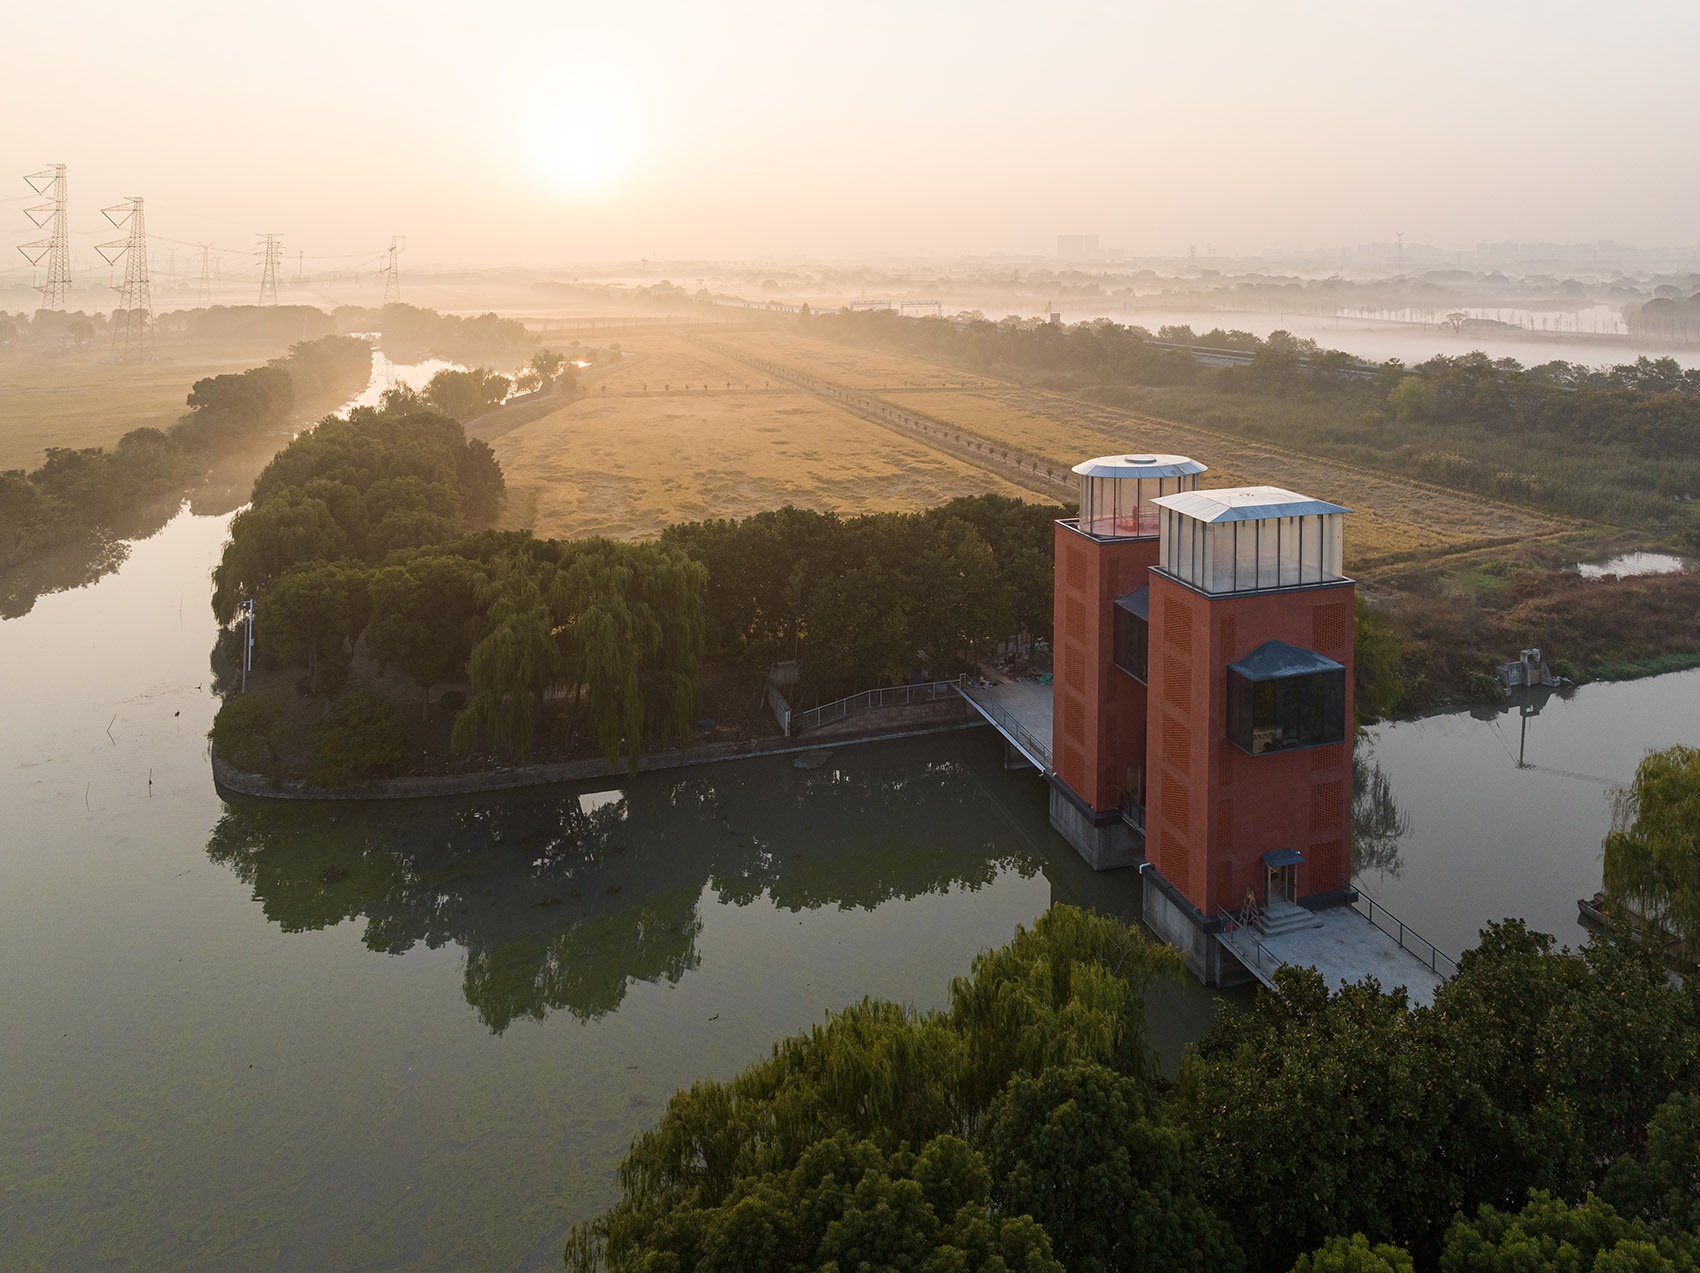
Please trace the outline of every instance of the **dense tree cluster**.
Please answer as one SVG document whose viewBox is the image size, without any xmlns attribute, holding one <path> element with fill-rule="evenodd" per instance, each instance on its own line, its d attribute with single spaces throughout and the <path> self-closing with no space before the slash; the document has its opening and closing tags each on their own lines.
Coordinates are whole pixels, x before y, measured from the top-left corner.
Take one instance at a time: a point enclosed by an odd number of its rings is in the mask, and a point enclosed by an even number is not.
<svg viewBox="0 0 1700 1273">
<path fill-rule="evenodd" d="M 1066 326 L 1017 322 L 912 320 L 881 310 L 819 315 L 808 320 L 811 331 L 848 341 L 948 360 L 1133 407 L 1183 407 L 1209 424 L 1462 489 L 1606 521 L 1693 530 L 1685 504 L 1700 488 L 1700 369 L 1685 369 L 1668 357 L 1601 369 L 1557 361 L 1533 367 L 1475 352 L 1405 366 L 1397 360 L 1372 365 L 1279 331 L 1263 340 L 1249 333 L 1163 327 L 1157 334 L 1105 320 Z M 1216 408 L 1201 393 L 1280 402 L 1297 410 L 1241 412 Z M 1247 366 L 1213 367 L 1196 361 L 1194 347 L 1228 348 L 1253 355 Z"/>
<path fill-rule="evenodd" d="M 877 685 L 900 683 L 921 671 L 938 678 L 967 670 L 1013 632 L 1044 639 L 1051 634 L 1053 521 L 1071 511 L 990 495 L 961 498 L 921 513 L 871 515 L 849 518 L 790 507 L 744 519 L 680 524 L 663 532 L 662 543 L 682 549 L 709 569 L 705 610 L 710 656 L 733 661 L 757 679 L 777 660 L 798 659 L 805 693 L 831 698 Z"/>
<path fill-rule="evenodd" d="M 466 437 L 458 422 L 424 409 L 409 389 L 388 390 L 382 405 L 327 419 L 280 452 L 258 478 L 251 505 L 232 519 L 230 540 L 214 573 L 213 607 L 221 622 L 231 623 L 242 600 L 256 600 L 264 658 L 305 667 L 310 688 L 327 697 L 342 692 L 359 649 L 378 670 L 396 668 L 418 685 L 427 711 L 433 687 L 465 681 L 470 697 L 453 730 L 457 747 L 489 746 L 526 758 L 545 722 L 571 742 L 588 737 L 610 759 L 635 760 L 644 746 L 685 737 L 699 702 L 704 569 L 676 549 L 595 539 L 570 543 L 533 540 L 527 533 L 476 533 L 494 519 L 504 484 L 489 445 Z M 243 728 L 265 738 L 273 722 L 258 718 Z M 254 754 L 227 730 L 228 746 Z"/>
<path fill-rule="evenodd" d="M 1285 968 L 1249 1014 L 1227 1007 L 1216 1030 L 1187 1056 L 1173 1085 L 1160 1078 L 1145 1046 L 1143 992 L 1176 964 L 1172 952 L 1108 918 L 1056 906 L 1008 947 L 982 955 L 941 1012 L 920 1013 L 869 1000 L 842 1012 L 727 1083 L 699 1083 L 675 1096 L 655 1129 L 638 1137 L 620 1169 L 621 1201 L 571 1234 L 566 1260 L 571 1270 L 839 1268 L 981 1268 L 998 1238 L 1030 1269 L 1405 1273 L 1416 1267 L 1445 1270 L 1694 1270 L 1697 1260 L 1696 1083 L 1700 1078 L 1700 990 L 1675 987 L 1644 951 L 1597 940 L 1577 954 L 1513 922 L 1492 926 L 1427 1008 L 1368 982 L 1330 993 L 1314 970 Z"/>
<path fill-rule="evenodd" d="M 29 474 L 21 470 L 0 471 L 0 568 L 11 567 L 49 548 L 108 530 L 146 502 L 178 495 L 220 455 L 282 426 L 296 402 L 366 378 L 372 360 L 367 342 L 351 337 L 331 336 L 293 346 L 285 357 L 241 373 L 220 375 L 196 381 L 187 399 L 189 411 L 167 430 L 140 428 L 130 431 L 112 448 L 48 448 L 44 465 Z"/>
</svg>

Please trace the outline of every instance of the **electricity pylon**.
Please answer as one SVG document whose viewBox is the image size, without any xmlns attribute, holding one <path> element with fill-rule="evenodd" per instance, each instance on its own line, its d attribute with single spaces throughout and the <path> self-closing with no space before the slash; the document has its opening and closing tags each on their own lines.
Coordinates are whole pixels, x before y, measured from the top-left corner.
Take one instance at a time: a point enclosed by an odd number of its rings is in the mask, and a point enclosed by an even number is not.
<svg viewBox="0 0 1700 1273">
<path fill-rule="evenodd" d="M 282 239 L 280 235 L 265 234 L 260 250 L 255 254 L 263 258 L 263 266 L 258 303 L 262 306 L 278 304 L 278 273 L 282 258 Z"/>
<path fill-rule="evenodd" d="M 97 246 L 107 263 L 115 265 L 121 257 L 125 263 L 124 281 L 119 288 L 119 306 L 113 317 L 113 356 L 126 361 L 144 359 L 149 355 L 152 341 L 150 284 L 142 197 L 130 197 L 123 203 L 103 209 L 104 215 L 115 228 L 128 230 L 127 238 Z"/>
<path fill-rule="evenodd" d="M 399 303 L 401 299 L 399 275 L 399 253 L 405 248 L 406 236 L 392 236 L 391 246 L 387 253 L 387 263 L 383 268 L 385 279 L 384 305 Z"/>
<path fill-rule="evenodd" d="M 211 294 L 210 243 L 199 243 L 200 256 L 200 270 L 198 280 L 198 297 L 203 306 L 209 305 Z"/>
<path fill-rule="evenodd" d="M 33 285 L 43 296 L 42 309 L 62 308 L 71 285 L 68 234 L 66 164 L 54 164 L 40 172 L 23 177 L 36 194 L 45 196 L 46 202 L 26 208 L 25 212 L 38 229 L 47 227 L 49 238 L 18 246 L 20 251 L 34 266 L 47 261 L 46 282 Z"/>
</svg>

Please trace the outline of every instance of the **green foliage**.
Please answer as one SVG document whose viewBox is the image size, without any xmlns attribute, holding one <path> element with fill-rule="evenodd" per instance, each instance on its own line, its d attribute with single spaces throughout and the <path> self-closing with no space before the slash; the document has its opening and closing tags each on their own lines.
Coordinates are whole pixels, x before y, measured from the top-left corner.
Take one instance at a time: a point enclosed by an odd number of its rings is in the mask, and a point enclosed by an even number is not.
<svg viewBox="0 0 1700 1273">
<path fill-rule="evenodd" d="M 735 661 L 754 680 L 778 660 L 798 658 L 805 692 L 828 698 L 880 684 L 900 683 L 922 666 L 939 677 L 973 669 L 980 654 L 1012 633 L 1049 638 L 1052 601 L 1051 560 L 1055 518 L 1069 511 L 996 496 L 958 499 L 923 513 L 871 515 L 847 519 L 790 507 L 738 521 L 714 521 L 669 526 L 661 542 L 680 548 L 709 569 L 705 608 L 707 647 L 717 657 Z"/>
<path fill-rule="evenodd" d="M 687 1269 L 744 1273 L 749 1270 L 910 1270 L 914 1273 L 1064 1273 L 1043 1230 L 1028 1218 L 1001 1218 L 989 1203 L 989 1179 L 982 1158 L 958 1137 L 943 1135 L 931 1139 L 915 1154 L 904 1148 L 888 1153 L 869 1140 L 854 1141 L 843 1131 L 808 1148 L 792 1170 L 771 1172 L 743 1182 L 725 1202 L 707 1207 L 681 1207 L 662 1219 L 640 1249 L 631 1249 L 619 1236 L 610 1235 L 605 1248 L 608 1269 Z M 566 1256 L 569 1269 L 588 1270 L 603 1266 L 596 1236 L 576 1230 Z"/>
<path fill-rule="evenodd" d="M 263 640 L 288 661 L 304 663 L 312 674 L 321 660 L 342 661 L 367 623 L 370 612 L 370 572 L 357 565 L 340 562 L 317 562 L 288 570 L 268 593 L 259 629 Z"/>
<path fill-rule="evenodd" d="M 1684 945 L 1684 960 L 1691 968 L 1700 950 L 1700 749 L 1680 745 L 1649 753 L 1639 762 L 1632 784 L 1617 795 L 1612 828 L 1603 841 L 1605 889 L 1616 911 L 1631 908 L 1675 936 Z"/>
<path fill-rule="evenodd" d="M 1700 1234 L 1700 1091 L 1677 1091 L 1666 1100 L 1648 1125 L 1646 1143 L 1641 1153 L 1622 1156 L 1608 1172 L 1600 1193 L 1623 1214 L 1645 1220 L 1659 1230 Z"/>
<path fill-rule="evenodd" d="M 1374 1241 L 1432 1247 L 1458 1198 L 1445 1156 L 1437 1150 L 1435 1130 L 1451 1127 L 1457 1099 L 1449 1084 L 1437 1080 L 1402 992 L 1384 996 L 1371 982 L 1329 994 L 1319 973 L 1288 966 L 1276 972 L 1279 994 L 1260 993 L 1253 1013 L 1225 1020 L 1186 1062 L 1180 1081 L 1182 1120 L 1199 1137 L 1204 1194 L 1221 1214 L 1235 1216 L 1235 1235 L 1265 1268 L 1286 1268 L 1330 1236 L 1361 1231 Z"/>
<path fill-rule="evenodd" d="M 1178 1128 L 1158 1126 L 1144 1115 L 1151 1102 L 1151 1085 L 1098 1065 L 1078 1063 L 1045 1070 L 1035 1077 L 1017 1073 L 988 1115 L 984 1138 L 994 1180 L 993 1193 L 1002 1214 L 1031 1216 L 1051 1237 L 1058 1259 L 1078 1273 L 1144 1268 L 1233 1273 L 1245 1262 L 1227 1227 L 1193 1193 L 1189 1137 Z"/>
<path fill-rule="evenodd" d="M 1658 1235 L 1643 1222 L 1622 1217 L 1612 1207 L 1590 1195 L 1574 1207 L 1544 1191 L 1534 1191 L 1522 1211 L 1510 1213 L 1483 1206 L 1473 1222 L 1460 1216 L 1448 1231 L 1439 1264 L 1441 1273 L 1626 1273 L 1688 1273 L 1696 1267 L 1695 1235 Z"/>
<path fill-rule="evenodd" d="M 1397 713 L 1407 703 L 1411 688 L 1410 678 L 1404 667 L 1404 653 L 1401 638 L 1387 620 L 1370 609 L 1362 593 L 1356 596 L 1354 618 L 1354 702 L 1359 724 L 1369 723 Z"/>
<path fill-rule="evenodd" d="M 220 707 L 209 733 L 215 753 L 238 770 L 253 773 L 274 773 L 277 767 L 283 727 L 290 713 L 292 696 L 285 687 L 268 687 L 227 699 Z"/>
<path fill-rule="evenodd" d="M 453 419 L 465 420 L 493 409 L 504 402 L 512 385 L 508 378 L 494 373 L 486 367 L 472 370 L 443 369 L 434 374 L 423 390 L 422 396 L 433 409 Z"/>
<path fill-rule="evenodd" d="M 366 634 L 368 651 L 379 667 L 400 666 L 423 691 L 422 714 L 428 711 L 430 690 L 434 685 L 461 677 L 485 612 L 479 594 L 486 576 L 477 563 L 452 555 L 420 555 L 406 562 L 378 570 L 370 580 L 371 620 Z"/>
<path fill-rule="evenodd" d="M 389 775 L 397 771 L 405 752 L 406 736 L 390 703 L 363 689 L 340 697 L 327 715 L 312 731 L 313 759 L 309 777 L 315 785 L 333 789 L 366 783 Z"/>
<path fill-rule="evenodd" d="M 1332 1238 L 1314 1251 L 1301 1254 L 1293 1266 L 1292 1273 L 1415 1273 L 1414 1261 L 1409 1253 L 1401 1248 L 1385 1244 L 1372 1244 L 1362 1233 Z"/>
<path fill-rule="evenodd" d="M 761 1258 L 740 1267 L 815 1268 L 834 1258 L 840 1267 L 1052 1268 L 1042 1226 L 995 1206 L 992 1175 L 973 1139 L 1011 1075 L 1030 1063 L 1041 1074 L 1048 1058 L 1127 1061 L 1133 1069 L 1105 1080 L 1142 1110 L 1149 1102 L 1142 995 L 1153 977 L 1176 966 L 1173 956 L 1116 920 L 1055 906 L 1009 948 L 980 957 L 971 976 L 953 984 L 949 1012 L 923 1014 L 871 999 L 830 1017 L 824 1025 L 776 1044 L 772 1056 L 726 1083 L 700 1082 L 675 1096 L 655 1128 L 639 1136 L 619 1171 L 624 1196 L 606 1216 L 575 1229 L 566 1258 L 576 1270 L 707 1267 L 704 1242 L 733 1224 L 760 1241 Z M 1002 1146 L 1010 1172 L 1056 1169 L 1048 1160 L 1023 1169 L 1045 1135 L 1022 1118 L 1067 1079 L 1054 1079 L 1039 1097 L 1004 1115 Z M 1162 1136 L 1132 1141 L 1134 1155 L 1148 1167 L 1167 1152 Z M 1032 1037 L 1016 1047 L 992 1048 L 991 1030 L 1018 1025 Z M 1140 1215 L 1152 1223 L 1164 1185 L 1149 1183 Z M 1164 1249 L 1186 1249 L 1190 1219 Z M 963 1253 L 937 1264 L 934 1252 L 953 1245 Z M 834 1195 L 818 1192 L 830 1165 Z"/>
</svg>

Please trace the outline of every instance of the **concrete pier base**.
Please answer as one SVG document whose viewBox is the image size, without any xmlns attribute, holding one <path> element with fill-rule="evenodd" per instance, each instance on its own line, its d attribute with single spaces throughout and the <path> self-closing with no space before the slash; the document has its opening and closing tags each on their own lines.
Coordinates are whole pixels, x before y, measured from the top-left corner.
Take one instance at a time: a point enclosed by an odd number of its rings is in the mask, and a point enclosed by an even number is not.
<svg viewBox="0 0 1700 1273">
<path fill-rule="evenodd" d="M 1144 924 L 1183 955 L 1189 970 L 1206 986 L 1235 986 L 1253 980 L 1252 974 L 1216 939 L 1216 927 L 1154 868 L 1147 867 L 1142 873 L 1142 910 Z"/>
<path fill-rule="evenodd" d="M 1144 860 L 1144 841 L 1127 824 L 1117 811 L 1102 812 L 1093 810 L 1053 777 L 1050 790 L 1049 811 L 1051 824 L 1081 855 L 1094 870 L 1107 870 L 1137 865 Z"/>
</svg>

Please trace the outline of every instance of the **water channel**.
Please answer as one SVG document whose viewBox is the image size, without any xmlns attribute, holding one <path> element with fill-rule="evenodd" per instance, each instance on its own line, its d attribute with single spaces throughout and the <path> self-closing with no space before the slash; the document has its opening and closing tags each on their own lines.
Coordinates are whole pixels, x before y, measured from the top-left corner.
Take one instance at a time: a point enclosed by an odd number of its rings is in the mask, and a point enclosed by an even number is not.
<svg viewBox="0 0 1700 1273">
<path fill-rule="evenodd" d="M 303 805 L 220 798 L 210 779 L 205 736 L 217 704 L 210 691 L 208 580 L 230 518 L 184 509 L 96 583 L 42 596 L 27 614 L 0 623 L 0 1012 L 0 1269 L 539 1269 L 557 1267 L 565 1227 L 611 1201 L 618 1155 L 681 1085 L 732 1075 L 781 1037 L 866 994 L 936 1006 L 975 955 L 1059 900 L 1137 916 L 1137 880 L 1130 871 L 1095 877 L 1048 827 L 1044 786 L 1029 772 L 1004 770 L 1000 741 L 986 729 L 837 750 L 824 769 L 800 772 L 781 757 L 498 797 L 382 805 Z M 1518 717 L 1447 716 L 1375 730 L 1372 746 L 1408 823 L 1365 884 L 1441 946 L 1457 951 L 1485 918 L 1520 913 L 1574 941 L 1574 897 L 1593 892 L 1607 781 L 1627 778 L 1642 747 L 1693 737 L 1700 671 L 1551 698 L 1528 724 L 1527 769 L 1515 768 Z M 1169 1064 L 1211 1024 L 1218 998 L 1190 983 L 1161 991 L 1150 1004 L 1154 1039 Z"/>
</svg>

